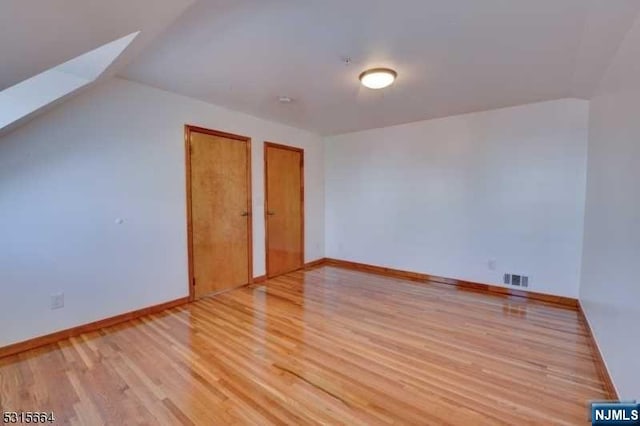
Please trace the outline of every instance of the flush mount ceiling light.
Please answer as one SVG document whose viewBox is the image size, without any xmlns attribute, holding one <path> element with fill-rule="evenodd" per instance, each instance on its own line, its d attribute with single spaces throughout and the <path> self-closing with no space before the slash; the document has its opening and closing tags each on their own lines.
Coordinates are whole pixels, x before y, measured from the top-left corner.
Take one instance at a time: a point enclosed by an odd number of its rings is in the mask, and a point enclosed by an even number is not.
<svg viewBox="0 0 640 426">
<path fill-rule="evenodd" d="M 397 76 L 397 72 L 391 69 L 387 68 L 375 68 L 364 71 L 360 74 L 359 79 L 364 86 L 373 89 L 381 89 L 390 86 L 395 80 Z"/>
</svg>

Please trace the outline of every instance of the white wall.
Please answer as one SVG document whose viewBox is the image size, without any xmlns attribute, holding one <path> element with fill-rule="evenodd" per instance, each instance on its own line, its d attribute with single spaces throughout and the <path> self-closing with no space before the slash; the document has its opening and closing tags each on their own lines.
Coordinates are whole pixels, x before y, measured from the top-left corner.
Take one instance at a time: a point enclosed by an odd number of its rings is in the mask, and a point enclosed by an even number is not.
<svg viewBox="0 0 640 426">
<path fill-rule="evenodd" d="M 426 121 L 331 137 L 326 140 L 326 255 L 330 257 L 479 282 L 501 285 L 503 273 L 510 272 L 531 275 L 530 290 L 572 297 L 578 296 L 583 225 L 588 107 L 588 101 L 567 99 Z M 491 271 L 487 265 L 490 259 L 496 260 L 497 268 Z"/>
<path fill-rule="evenodd" d="M 591 103 L 587 192 L 583 265 L 580 298 L 620 397 L 624 399 L 640 399 L 640 166 L 640 21 L 638 19 L 625 40 Z"/>
<path fill-rule="evenodd" d="M 265 274 L 263 203 L 263 140 L 295 145 L 305 149 L 306 261 L 324 257 L 324 215 L 323 146 L 321 138 L 308 132 L 277 124 L 121 79 L 111 79 L 84 93 L 0 139 L 0 346 L 188 295 L 184 144 L 184 123 L 193 124 L 252 137 L 253 190 L 254 276 Z M 65 309 L 49 310 L 50 294 L 65 292 Z M 118 217 L 125 220 L 120 226 L 115 223 Z"/>
</svg>

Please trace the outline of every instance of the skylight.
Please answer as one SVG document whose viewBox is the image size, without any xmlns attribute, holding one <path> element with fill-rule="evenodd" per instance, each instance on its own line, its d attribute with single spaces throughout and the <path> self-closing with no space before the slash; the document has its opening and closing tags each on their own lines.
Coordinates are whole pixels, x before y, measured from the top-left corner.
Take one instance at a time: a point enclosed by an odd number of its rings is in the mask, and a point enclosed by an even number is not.
<svg viewBox="0 0 640 426">
<path fill-rule="evenodd" d="M 91 83 L 98 79 L 107 69 L 124 51 L 138 35 L 139 31 L 106 44 L 8 88 L 0 92 L 0 133 L 7 131 L 10 127 L 35 114 L 47 106 Z"/>
</svg>

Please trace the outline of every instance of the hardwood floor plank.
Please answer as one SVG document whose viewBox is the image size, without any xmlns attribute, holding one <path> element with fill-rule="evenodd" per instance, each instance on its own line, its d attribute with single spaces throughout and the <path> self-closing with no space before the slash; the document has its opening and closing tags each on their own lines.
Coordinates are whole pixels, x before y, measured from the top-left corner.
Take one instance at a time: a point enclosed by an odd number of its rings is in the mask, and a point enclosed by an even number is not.
<svg viewBox="0 0 640 426">
<path fill-rule="evenodd" d="M 607 398 L 607 390 L 599 375 L 585 320 L 573 309 L 538 301 L 465 291 L 442 283 L 423 283 L 329 266 L 299 271 L 202 300 L 0 359 L 0 410 L 53 411 L 61 424 L 262 424 L 463 424 L 581 424 L 586 421 L 588 401 Z"/>
</svg>

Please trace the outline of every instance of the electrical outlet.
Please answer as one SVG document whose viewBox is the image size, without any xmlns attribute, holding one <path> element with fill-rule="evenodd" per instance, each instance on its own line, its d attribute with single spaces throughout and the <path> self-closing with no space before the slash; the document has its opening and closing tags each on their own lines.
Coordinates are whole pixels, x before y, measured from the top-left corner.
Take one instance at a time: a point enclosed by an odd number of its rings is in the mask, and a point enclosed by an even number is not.
<svg viewBox="0 0 640 426">
<path fill-rule="evenodd" d="M 488 269 L 494 271 L 496 270 L 497 266 L 497 261 L 494 259 L 489 259 L 487 263 Z"/>
<path fill-rule="evenodd" d="M 51 295 L 51 310 L 60 309 L 64 307 L 64 293 L 59 293 Z"/>
</svg>

